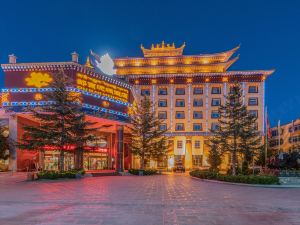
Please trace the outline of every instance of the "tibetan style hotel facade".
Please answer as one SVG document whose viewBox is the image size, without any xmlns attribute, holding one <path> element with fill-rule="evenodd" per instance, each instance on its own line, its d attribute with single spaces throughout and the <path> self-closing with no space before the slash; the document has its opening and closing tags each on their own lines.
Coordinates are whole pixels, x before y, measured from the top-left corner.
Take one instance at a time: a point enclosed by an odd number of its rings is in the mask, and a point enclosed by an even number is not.
<svg viewBox="0 0 300 225">
<path fill-rule="evenodd" d="M 9 135 L 14 141 L 18 141 L 22 137 L 24 125 L 39 125 L 38 121 L 35 120 L 30 113 L 26 112 L 26 107 L 31 106 L 42 106 L 52 103 L 43 99 L 43 93 L 51 91 L 48 86 L 52 79 L 52 74 L 61 70 L 74 81 L 74 85 L 67 90 L 72 94 L 81 95 L 82 102 L 82 106 L 87 114 L 87 121 L 96 122 L 95 127 L 99 128 L 96 134 L 99 138 L 98 142 L 89 143 L 84 154 L 84 169 L 91 170 L 115 169 L 121 171 L 131 167 L 131 156 L 128 150 L 128 128 L 126 128 L 129 118 L 128 109 L 132 103 L 133 99 L 131 92 L 131 85 L 121 80 L 95 71 L 90 64 L 88 59 L 86 64 L 82 65 L 78 63 L 78 55 L 72 52 L 72 61 L 64 62 L 22 63 L 17 63 L 14 55 L 9 55 L 9 63 L 1 65 L 4 75 L 4 89 L 2 89 L 1 98 L 0 102 L 2 109 L 0 113 L 2 123 L 6 124 L 9 131 Z M 38 152 L 21 150 L 16 147 L 10 150 L 9 169 L 16 171 L 23 171 L 31 168 L 42 162 L 41 157 Z M 58 168 L 59 153 L 49 148 L 45 148 L 45 155 L 43 168 L 49 170 L 54 170 Z M 65 169 L 70 169 L 74 167 L 73 162 L 73 150 L 71 146 L 65 146 Z"/>
<path fill-rule="evenodd" d="M 230 90 L 230 86 L 235 82 L 240 82 L 243 90 L 243 100 L 251 113 L 257 117 L 257 129 L 264 134 L 264 113 L 265 85 L 266 79 L 274 72 L 270 70 L 234 71 L 228 70 L 231 65 L 237 61 L 239 57 L 235 55 L 238 50 L 239 46 L 227 51 L 213 54 L 183 55 L 185 44 L 177 48 L 173 45 L 162 43 L 147 49 L 141 45 L 143 57 L 131 57 L 117 58 L 113 61 L 116 75 L 109 76 L 96 70 L 91 63 L 89 57 L 85 65 L 78 64 L 78 57 L 77 53 L 72 53 L 72 60 L 65 62 L 17 63 L 14 55 L 9 55 L 9 63 L 1 65 L 4 75 L 4 88 L 1 93 L 1 108 L 0 116 L 7 125 L 10 137 L 16 141 L 21 139 L 24 125 L 38 125 L 37 121 L 28 113 L 24 109 L 28 106 L 41 106 L 49 103 L 43 100 L 42 92 L 52 91 L 47 87 L 52 73 L 62 70 L 74 80 L 74 85 L 68 91 L 82 96 L 82 106 L 87 113 L 87 120 L 97 122 L 96 126 L 101 128 L 97 131 L 100 141 L 96 143 L 91 143 L 85 154 L 84 167 L 88 170 L 115 169 L 119 170 L 139 167 L 139 159 L 132 155 L 128 146 L 130 140 L 128 127 L 129 123 L 129 108 L 134 101 L 138 102 L 145 94 L 155 103 L 158 117 L 165 120 L 159 129 L 167 129 L 170 147 L 165 158 L 158 162 L 147 162 L 147 166 L 165 169 L 171 169 L 179 163 L 184 165 L 186 169 L 208 166 L 208 148 L 207 141 L 211 134 L 210 130 L 218 128 L 218 106 L 224 102 L 224 97 Z M 14 147 L 10 153 L 9 167 L 13 170 L 25 170 L 33 164 L 41 161 L 38 152 L 22 151 Z M 58 152 L 47 149 L 44 169 L 56 169 L 58 162 Z M 67 148 L 65 159 L 66 169 L 73 167 L 72 148 Z M 224 156 L 222 166 L 225 170 L 230 165 L 229 156 Z"/>
<path fill-rule="evenodd" d="M 183 163 L 187 169 L 191 169 L 195 167 L 208 166 L 207 158 L 208 154 L 208 148 L 207 143 L 211 129 L 216 129 L 218 125 L 218 108 L 220 104 L 224 103 L 224 97 L 230 90 L 230 86 L 235 82 L 240 82 L 243 90 L 243 100 L 249 111 L 257 117 L 257 129 L 264 133 L 264 121 L 265 81 L 273 72 L 273 70 L 228 71 L 229 67 L 238 60 L 239 56 L 234 56 L 239 46 L 227 51 L 213 54 L 183 55 L 185 44 L 180 47 L 176 48 L 174 44 L 170 45 L 163 42 L 148 49 L 141 45 L 143 57 L 132 57 L 116 58 L 114 61 L 117 75 L 128 82 L 133 85 L 133 93 L 138 101 L 146 94 L 156 105 L 158 117 L 165 119 L 165 124 L 161 125 L 161 129 L 168 129 L 170 148 L 166 159 L 158 163 L 157 167 L 166 167 L 171 168 L 178 163 Z M 223 169 L 227 168 L 229 164 L 229 156 L 225 156 L 222 165 Z"/>
</svg>

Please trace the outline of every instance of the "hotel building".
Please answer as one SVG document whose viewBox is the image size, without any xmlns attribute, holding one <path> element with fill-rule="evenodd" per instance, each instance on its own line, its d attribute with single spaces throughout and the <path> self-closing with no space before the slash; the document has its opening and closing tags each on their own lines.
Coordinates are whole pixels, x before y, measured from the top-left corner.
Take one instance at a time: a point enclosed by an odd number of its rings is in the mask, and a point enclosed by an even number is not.
<svg viewBox="0 0 300 225">
<path fill-rule="evenodd" d="M 294 121 L 290 122 L 291 123 L 281 125 L 279 130 L 278 126 L 271 128 L 272 135 L 271 139 L 270 146 L 275 152 L 287 152 L 291 151 L 296 150 L 300 151 L 300 118 L 299 118 Z M 280 134 L 279 136 L 279 131 L 280 129 Z M 279 145 L 280 142 L 280 147 Z"/>
<path fill-rule="evenodd" d="M 117 76 L 127 81 L 133 85 L 133 93 L 138 101 L 142 96 L 147 95 L 155 104 L 159 118 L 165 119 L 165 123 L 160 128 L 168 130 L 167 135 L 170 137 L 169 142 L 171 147 L 168 153 L 168 157 L 157 165 L 159 167 L 166 167 L 171 168 L 179 162 L 184 163 L 186 169 L 190 169 L 203 166 L 208 166 L 207 158 L 208 154 L 207 140 L 211 134 L 209 130 L 218 128 L 218 109 L 219 105 L 224 103 L 225 95 L 228 93 L 233 82 L 237 82 L 241 83 L 243 94 L 243 101 L 247 106 L 249 111 L 257 117 L 257 129 L 264 133 L 264 112 L 265 90 L 265 81 L 274 71 L 270 70 L 230 71 L 230 66 L 238 60 L 239 56 L 234 56 L 239 48 L 239 46 L 227 51 L 211 54 L 183 55 L 185 44 L 179 47 L 162 42 L 161 44 L 153 45 L 148 49 L 143 46 L 141 48 L 143 55 L 142 57 L 129 57 L 117 58 L 114 60 Z M 223 161 L 224 166 L 229 165 L 229 157 L 225 157 Z"/>
<path fill-rule="evenodd" d="M 131 167 L 131 157 L 128 146 L 129 140 L 127 126 L 129 121 L 128 109 L 131 105 L 133 101 L 133 97 L 131 93 L 131 85 L 124 81 L 94 70 L 89 61 L 84 65 L 78 63 L 78 55 L 73 52 L 70 61 L 60 62 L 47 62 L 17 63 L 15 55 L 9 55 L 9 64 L 0 64 L 4 74 L 4 87 L 1 91 L 0 106 L 1 107 L 0 114 L 1 121 L 8 127 L 10 138 L 16 142 L 20 141 L 24 132 L 23 126 L 39 126 L 39 122 L 28 112 L 27 107 L 43 107 L 41 106 L 52 104 L 50 100 L 44 99 L 43 93 L 54 91 L 49 86 L 53 79 L 52 74 L 62 71 L 73 80 L 72 86 L 67 89 L 70 93 L 80 96 L 83 110 L 87 113 L 86 119 L 92 122 L 96 122 L 95 127 L 99 128 L 95 134 L 100 139 L 95 142 L 88 143 L 85 147 L 84 158 L 84 169 L 91 170 L 115 169 L 121 171 Z M 45 158 L 42 160 L 38 151 L 31 151 L 21 150 L 16 147 L 10 149 L 9 169 L 15 171 L 24 171 L 37 164 L 47 170 L 54 170 L 58 168 L 59 152 L 49 146 L 45 146 Z M 65 151 L 65 169 L 73 169 L 74 146 L 63 146 Z"/>
</svg>

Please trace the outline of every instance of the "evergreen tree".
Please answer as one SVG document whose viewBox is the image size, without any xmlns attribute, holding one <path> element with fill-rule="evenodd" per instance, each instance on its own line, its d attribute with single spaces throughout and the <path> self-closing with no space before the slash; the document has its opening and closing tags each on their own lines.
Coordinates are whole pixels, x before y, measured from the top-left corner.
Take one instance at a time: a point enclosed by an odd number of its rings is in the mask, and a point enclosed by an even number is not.
<svg viewBox="0 0 300 225">
<path fill-rule="evenodd" d="M 44 155 L 45 147 L 50 147 L 60 152 L 59 163 L 59 170 L 64 171 L 64 155 L 67 146 L 75 146 L 78 142 L 80 147 L 76 147 L 81 150 L 76 151 L 80 156 L 82 149 L 83 143 L 90 139 L 90 136 L 86 134 L 87 130 L 88 122 L 84 122 L 84 114 L 81 112 L 80 99 L 77 94 L 73 95 L 66 89 L 72 85 L 70 78 L 65 75 L 63 71 L 59 71 L 58 73 L 53 74 L 53 82 L 48 86 L 54 90 L 50 92 L 46 92 L 43 96 L 45 101 L 50 101 L 53 103 L 42 107 L 38 107 L 29 109 L 33 116 L 39 122 L 40 126 L 24 126 L 24 134 L 19 144 L 18 145 L 20 149 L 31 150 L 39 150 L 41 155 L 41 159 L 44 159 Z M 78 163 L 76 166 L 79 167 Z"/>
<path fill-rule="evenodd" d="M 9 155 L 8 153 L 9 147 L 9 138 L 4 135 L 4 132 L 5 134 L 7 128 L 5 126 L 1 126 L 0 129 L 0 159 L 4 160 L 8 159 Z"/>
<path fill-rule="evenodd" d="M 71 123 L 72 133 L 74 138 L 73 142 L 76 147 L 75 148 L 74 157 L 74 161 L 75 169 L 83 169 L 83 164 L 84 148 L 87 144 L 89 142 L 98 140 L 94 133 L 99 129 L 91 127 L 96 124 L 95 122 L 91 122 L 86 120 L 86 116 L 84 112 L 82 110 L 78 110 L 76 114 L 73 114 L 74 117 L 72 118 Z"/>
<path fill-rule="evenodd" d="M 160 119 L 156 116 L 156 112 L 155 108 L 153 104 L 148 97 L 145 96 L 141 101 L 136 108 L 132 110 L 131 121 L 131 128 L 130 126 L 132 141 L 130 146 L 133 154 L 140 157 L 140 169 L 144 169 L 145 164 L 146 160 L 152 159 L 156 160 L 162 156 L 165 155 L 168 148 L 167 141 L 167 137 L 163 134 L 165 134 L 167 130 L 160 130 L 160 126 L 164 120 Z"/>
<path fill-rule="evenodd" d="M 210 148 L 209 150 L 208 161 L 210 165 L 210 170 L 216 172 L 220 171 L 219 170 L 219 167 L 221 163 L 222 150 L 221 149 L 219 143 L 220 143 L 216 138 L 212 138 L 211 140 L 210 138 L 210 142 L 209 146 Z"/>
<path fill-rule="evenodd" d="M 232 175 L 236 176 L 236 171 L 238 163 L 238 154 L 240 153 L 244 155 L 247 160 L 252 158 L 254 150 L 257 148 L 256 145 L 259 142 L 258 133 L 254 131 L 255 122 L 255 118 L 251 117 L 248 112 L 246 107 L 243 103 L 242 96 L 242 91 L 240 85 L 236 82 L 231 88 L 229 94 L 225 98 L 225 103 L 220 106 L 219 109 L 220 118 L 219 119 L 219 129 L 212 130 L 212 135 L 214 136 L 215 142 L 222 150 L 222 153 L 229 152 L 231 157 L 232 171 Z"/>
<path fill-rule="evenodd" d="M 259 154 L 259 152 L 262 147 L 262 139 L 260 133 L 257 129 L 256 124 L 257 119 L 254 115 L 248 114 L 244 119 L 244 127 L 241 134 L 240 144 L 241 152 L 243 156 L 243 162 L 242 171 L 245 172 L 247 171 L 251 162 L 254 162 L 254 157 Z"/>
</svg>

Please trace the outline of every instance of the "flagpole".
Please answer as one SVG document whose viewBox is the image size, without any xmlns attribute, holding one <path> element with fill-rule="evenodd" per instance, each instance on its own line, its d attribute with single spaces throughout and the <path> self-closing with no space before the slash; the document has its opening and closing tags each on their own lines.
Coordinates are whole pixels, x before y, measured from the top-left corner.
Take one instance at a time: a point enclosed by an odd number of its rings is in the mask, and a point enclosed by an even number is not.
<svg viewBox="0 0 300 225">
<path fill-rule="evenodd" d="M 268 131 L 267 116 L 267 108 L 266 106 L 265 115 L 265 122 L 264 120 L 265 124 L 265 166 L 267 166 L 267 160 L 268 144 Z"/>
<path fill-rule="evenodd" d="M 280 119 L 278 122 L 278 141 L 279 139 L 278 144 L 278 155 L 280 152 L 280 143 L 281 145 L 280 141 L 281 143 L 280 139 L 280 135 L 281 131 L 280 126 Z"/>
</svg>

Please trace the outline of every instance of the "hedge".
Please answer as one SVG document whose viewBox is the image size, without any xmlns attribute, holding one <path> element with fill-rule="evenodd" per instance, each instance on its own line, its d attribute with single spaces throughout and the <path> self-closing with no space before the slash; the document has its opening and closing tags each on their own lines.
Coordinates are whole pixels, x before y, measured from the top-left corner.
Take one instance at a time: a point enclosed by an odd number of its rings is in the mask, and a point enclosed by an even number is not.
<svg viewBox="0 0 300 225">
<path fill-rule="evenodd" d="M 130 169 L 127 171 L 131 174 L 135 175 L 139 175 L 139 171 L 143 171 L 143 174 L 144 176 L 153 175 L 157 174 L 157 170 L 153 169 L 147 169 L 143 170 L 135 169 Z"/>
<path fill-rule="evenodd" d="M 239 175 L 235 176 L 229 175 L 225 175 L 214 172 L 206 171 L 195 170 L 190 172 L 190 176 L 197 177 L 203 179 L 216 180 L 220 181 L 237 183 L 256 184 L 279 184 L 279 179 L 277 176 L 261 175 Z"/>
<path fill-rule="evenodd" d="M 56 171 L 50 171 L 44 170 L 46 171 L 42 171 L 37 174 L 39 180 L 40 179 L 50 179 L 67 178 L 76 178 L 77 173 L 78 174 L 83 175 L 85 174 L 85 171 L 83 170 L 72 170 L 60 172 Z"/>
</svg>

